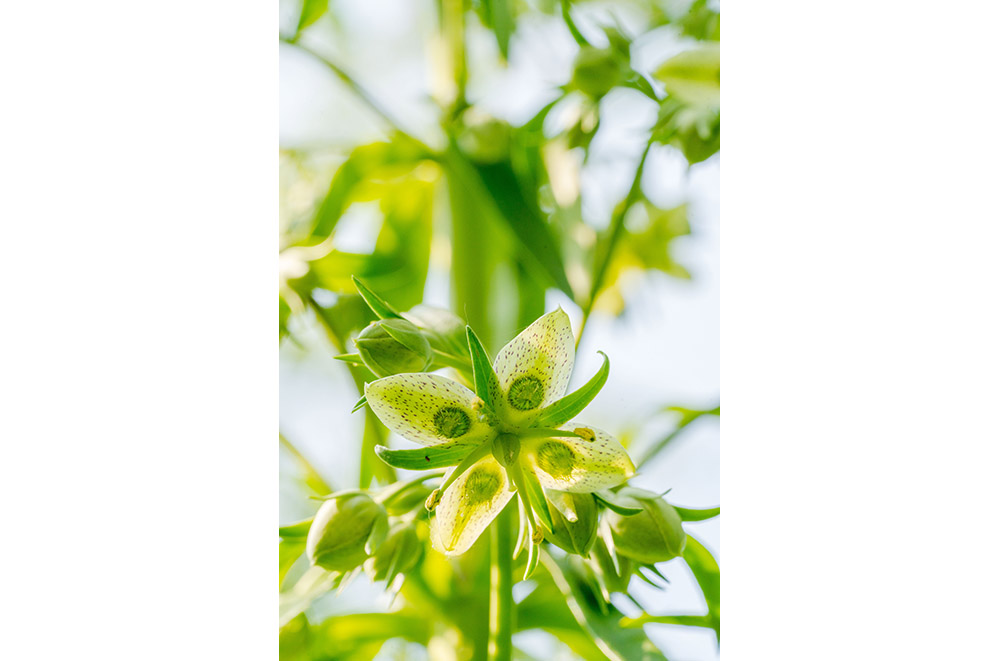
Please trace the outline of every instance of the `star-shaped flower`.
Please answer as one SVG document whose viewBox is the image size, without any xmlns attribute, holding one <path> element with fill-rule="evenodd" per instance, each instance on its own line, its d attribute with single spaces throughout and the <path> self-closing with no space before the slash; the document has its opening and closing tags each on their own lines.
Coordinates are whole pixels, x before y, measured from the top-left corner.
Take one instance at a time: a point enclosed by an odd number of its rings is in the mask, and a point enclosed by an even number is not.
<svg viewBox="0 0 1000 661">
<path fill-rule="evenodd" d="M 433 531 L 436 546 L 451 556 L 465 552 L 514 496 L 515 488 L 523 503 L 533 541 L 539 542 L 543 533 L 539 526 L 553 528 L 543 489 L 588 493 L 616 486 L 634 474 L 634 465 L 619 442 L 603 431 L 569 420 L 583 410 L 606 382 L 609 367 L 606 355 L 601 370 L 578 391 L 565 395 L 574 364 L 574 343 L 568 315 L 560 309 L 539 318 L 501 350 L 492 366 L 472 328 L 467 328 L 476 392 L 442 375 L 421 373 L 397 374 L 368 383 L 364 391 L 369 405 L 383 423 L 398 434 L 426 447 L 414 450 L 392 450 L 380 446 L 376 449 L 381 459 L 397 467 L 413 469 L 457 466 L 427 502 L 437 513 Z"/>
</svg>

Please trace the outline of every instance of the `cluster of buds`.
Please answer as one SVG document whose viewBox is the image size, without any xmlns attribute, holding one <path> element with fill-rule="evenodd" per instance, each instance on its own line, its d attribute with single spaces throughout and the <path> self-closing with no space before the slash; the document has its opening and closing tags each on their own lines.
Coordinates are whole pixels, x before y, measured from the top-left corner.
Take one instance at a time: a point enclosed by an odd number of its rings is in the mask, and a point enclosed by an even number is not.
<svg viewBox="0 0 1000 661">
<path fill-rule="evenodd" d="M 423 482 L 428 476 L 408 483 L 397 484 L 373 493 L 361 490 L 351 490 L 338 492 L 326 498 L 312 521 L 306 541 L 306 553 L 310 564 L 345 575 L 362 567 L 373 581 L 386 581 L 387 585 L 392 585 L 398 576 L 407 574 L 416 568 L 422 557 L 426 530 L 420 530 L 417 513 L 429 493 Z"/>
</svg>

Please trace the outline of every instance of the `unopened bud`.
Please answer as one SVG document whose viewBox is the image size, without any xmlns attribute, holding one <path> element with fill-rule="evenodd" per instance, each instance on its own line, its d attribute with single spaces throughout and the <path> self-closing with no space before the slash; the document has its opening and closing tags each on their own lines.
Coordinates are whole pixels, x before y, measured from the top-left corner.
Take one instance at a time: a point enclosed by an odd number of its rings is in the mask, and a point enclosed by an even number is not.
<svg viewBox="0 0 1000 661">
<path fill-rule="evenodd" d="M 370 576 L 373 581 L 387 580 L 391 582 L 394 577 L 399 574 L 406 574 L 414 568 L 421 558 L 423 547 L 413 526 L 408 524 L 398 524 L 391 528 L 385 539 L 376 550 L 375 555 L 368 559 L 365 564 L 366 573 Z"/>
<path fill-rule="evenodd" d="M 361 565 L 385 536 L 387 527 L 387 516 L 384 509 L 365 493 L 353 492 L 335 496 L 325 501 L 317 513 L 307 536 L 306 551 L 311 563 L 328 570 L 345 572 Z"/>
<path fill-rule="evenodd" d="M 593 442 L 596 437 L 595 433 L 591 429 L 587 428 L 577 428 L 573 431 L 578 437 L 584 440 L 589 442 Z"/>
<path fill-rule="evenodd" d="M 366 366 L 378 377 L 384 377 L 399 373 L 422 372 L 432 363 L 433 353 L 427 339 L 415 325 L 403 319 L 383 319 L 371 324 L 360 333 L 355 341 L 359 353 Z"/>
<path fill-rule="evenodd" d="M 669 560 L 682 554 L 686 541 L 686 535 L 678 512 L 661 497 L 654 493 L 631 487 L 626 487 L 618 492 L 619 497 L 628 500 L 636 507 L 641 507 L 643 511 L 635 515 L 627 516 L 611 511 L 607 513 L 616 551 L 620 554 L 644 563 L 654 563 Z"/>
<path fill-rule="evenodd" d="M 553 530 L 545 533 L 545 539 L 567 552 L 585 556 L 593 545 L 597 534 L 599 512 L 592 493 L 571 493 L 553 490 L 545 490 L 546 501 L 553 524 Z"/>
</svg>

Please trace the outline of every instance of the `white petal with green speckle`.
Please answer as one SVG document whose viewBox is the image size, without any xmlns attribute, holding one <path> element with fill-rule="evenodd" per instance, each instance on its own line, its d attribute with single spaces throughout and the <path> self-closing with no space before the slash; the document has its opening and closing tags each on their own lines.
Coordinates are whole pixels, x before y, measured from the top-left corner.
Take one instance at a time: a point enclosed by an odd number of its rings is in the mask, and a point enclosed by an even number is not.
<svg viewBox="0 0 1000 661">
<path fill-rule="evenodd" d="M 594 440 L 566 437 L 546 439 L 532 439 L 522 442 L 521 455 L 524 462 L 534 470 L 542 486 L 546 488 L 578 493 L 587 493 L 619 485 L 634 474 L 635 468 L 626 451 L 616 439 L 604 431 L 576 422 L 570 422 L 560 428 L 567 430 L 585 428 L 594 432 Z"/>
<path fill-rule="evenodd" d="M 432 542 L 436 548 L 447 555 L 458 555 L 468 550 L 515 494 L 508 487 L 505 472 L 492 455 L 487 455 L 462 474 L 444 493 L 435 511 L 435 516 L 432 522 Z"/>
<path fill-rule="evenodd" d="M 508 410 L 514 419 L 527 417 L 565 395 L 573 369 L 574 359 L 574 339 L 568 315 L 560 308 L 538 319 L 516 337 L 499 352 L 494 363 L 494 367 L 505 395 Z"/>
<path fill-rule="evenodd" d="M 461 384 L 439 375 L 420 373 L 391 375 L 365 385 L 365 394 L 369 405 L 377 417 L 391 430 L 411 441 L 427 446 L 432 446 L 448 442 L 467 443 L 471 449 L 488 440 L 492 430 L 473 410 L 472 403 L 478 399 L 473 392 Z"/>
</svg>

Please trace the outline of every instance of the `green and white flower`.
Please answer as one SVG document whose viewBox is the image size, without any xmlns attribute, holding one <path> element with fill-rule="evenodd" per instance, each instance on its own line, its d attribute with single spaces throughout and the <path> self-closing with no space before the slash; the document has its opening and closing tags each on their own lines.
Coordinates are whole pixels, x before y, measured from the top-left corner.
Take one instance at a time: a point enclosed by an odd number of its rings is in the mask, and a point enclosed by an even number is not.
<svg viewBox="0 0 1000 661">
<path fill-rule="evenodd" d="M 543 488 L 583 494 L 616 486 L 634 474 L 634 466 L 623 447 L 609 434 L 571 419 L 587 406 L 606 381 L 609 368 L 607 357 L 598 373 L 578 391 L 565 394 L 574 365 L 574 340 L 568 316 L 561 308 L 538 319 L 501 350 L 492 365 L 474 332 L 467 327 L 467 337 L 472 358 L 475 391 L 436 373 L 397 374 L 368 383 L 364 391 L 369 405 L 386 427 L 424 447 L 412 450 L 392 450 L 379 446 L 376 451 L 384 461 L 399 468 L 418 469 L 455 466 L 440 487 L 428 497 L 427 509 L 437 509 L 432 531 L 435 546 L 450 556 L 466 552 L 517 492 L 524 506 L 531 539 L 537 544 L 554 527 Z"/>
</svg>

